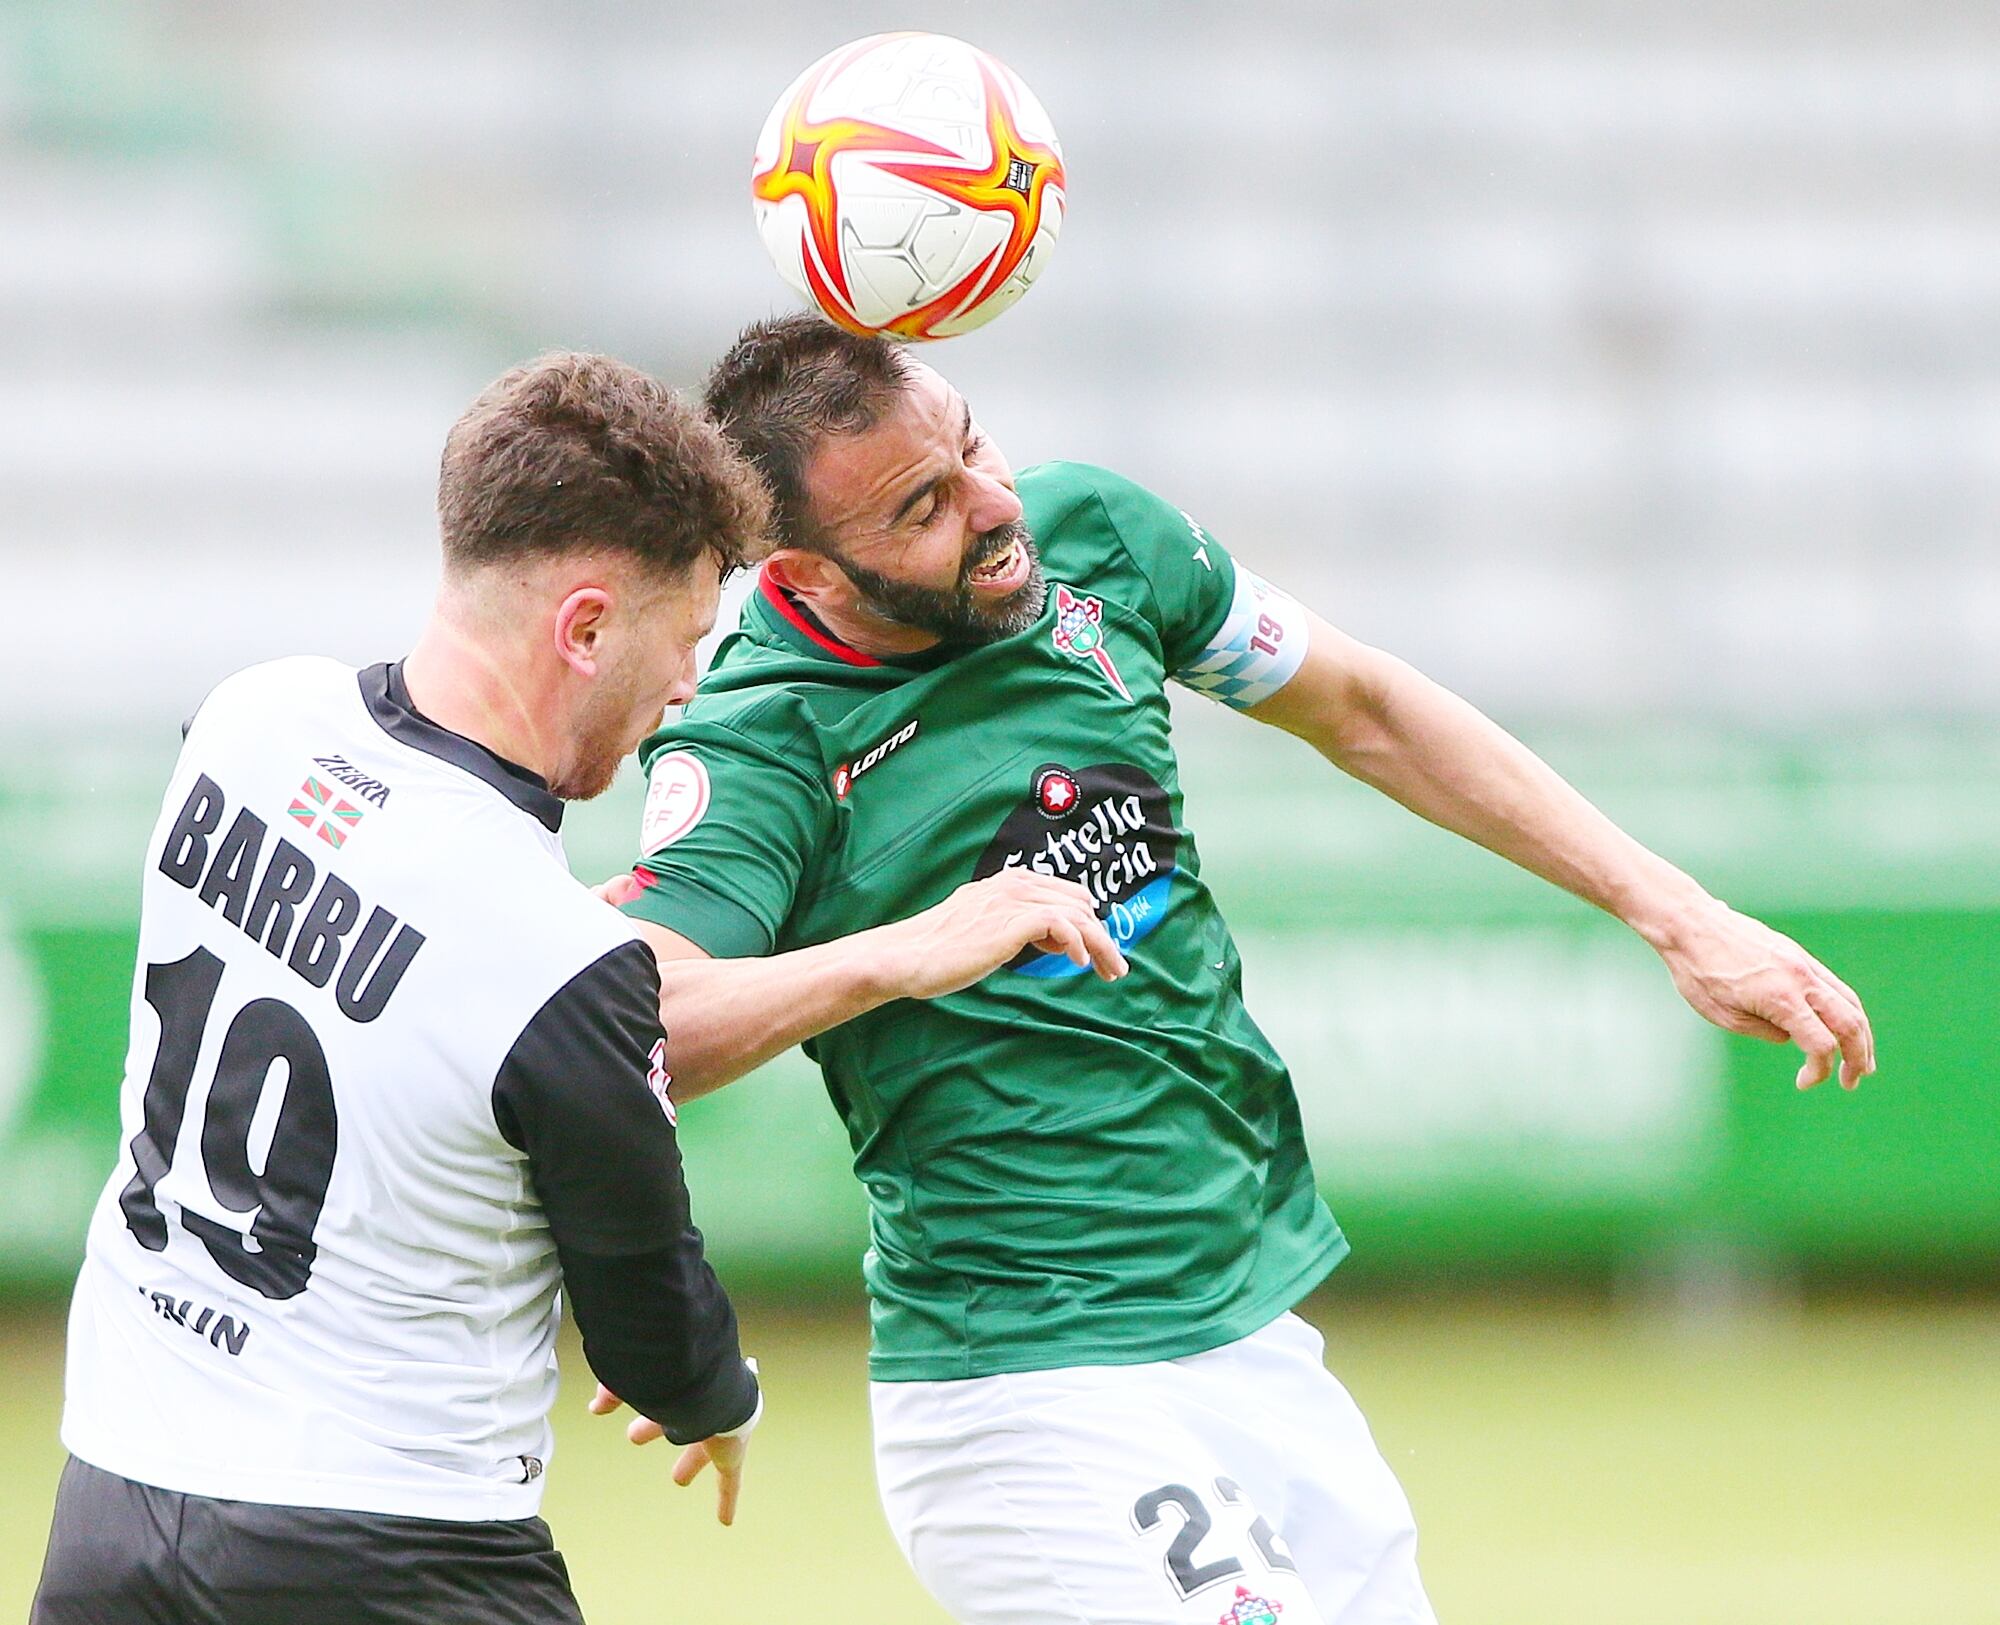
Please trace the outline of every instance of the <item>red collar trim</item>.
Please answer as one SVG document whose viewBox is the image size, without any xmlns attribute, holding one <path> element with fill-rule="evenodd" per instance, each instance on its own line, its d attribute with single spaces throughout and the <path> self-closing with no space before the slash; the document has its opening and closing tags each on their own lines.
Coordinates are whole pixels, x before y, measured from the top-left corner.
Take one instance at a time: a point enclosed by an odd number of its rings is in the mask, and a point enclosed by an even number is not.
<svg viewBox="0 0 2000 1625">
<path fill-rule="evenodd" d="M 759 569 L 759 588 L 770 605 L 795 630 L 821 649 L 848 664 L 859 667 L 880 667 L 883 662 L 840 641 L 828 631 L 770 577 L 767 569 Z"/>
</svg>

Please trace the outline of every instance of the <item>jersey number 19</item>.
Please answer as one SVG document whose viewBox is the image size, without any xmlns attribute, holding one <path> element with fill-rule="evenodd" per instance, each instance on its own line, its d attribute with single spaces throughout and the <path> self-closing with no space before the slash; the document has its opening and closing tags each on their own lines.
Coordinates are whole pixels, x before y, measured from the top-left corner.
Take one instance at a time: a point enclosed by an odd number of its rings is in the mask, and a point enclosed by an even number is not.
<svg viewBox="0 0 2000 1625">
<path fill-rule="evenodd" d="M 290 1299 L 307 1288 L 316 1254 L 313 1234 L 324 1204 L 338 1142 L 335 1103 L 324 1049 L 301 1013 L 279 1000 L 259 997 L 239 1009 L 224 1034 L 203 1120 L 199 1152 L 210 1192 L 221 1207 L 250 1219 L 246 1233 L 183 1207 L 180 1220 L 226 1274 L 269 1299 Z M 143 1101 L 143 1125 L 130 1146 L 136 1170 L 118 1199 L 128 1228 L 142 1247 L 158 1253 L 167 1246 L 168 1228 L 154 1189 L 173 1164 L 198 1056 L 222 977 L 223 961 L 204 948 L 175 962 L 146 966 L 143 995 L 160 1020 L 160 1038 Z M 283 1100 L 272 1125 L 261 1172 L 252 1166 L 252 1132 L 273 1064 L 286 1063 Z"/>
</svg>

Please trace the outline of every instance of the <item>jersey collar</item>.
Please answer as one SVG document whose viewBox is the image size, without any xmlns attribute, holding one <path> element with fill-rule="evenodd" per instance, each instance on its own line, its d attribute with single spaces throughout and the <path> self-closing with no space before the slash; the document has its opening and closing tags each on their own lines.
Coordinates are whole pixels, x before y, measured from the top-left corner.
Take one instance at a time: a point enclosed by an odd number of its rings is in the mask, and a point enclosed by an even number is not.
<svg viewBox="0 0 2000 1625">
<path fill-rule="evenodd" d="M 827 628 L 804 602 L 777 584 L 767 569 L 759 571 L 757 590 L 760 605 L 777 628 L 792 641 L 851 666 L 865 668 L 880 667 L 882 660 L 852 647 Z"/>
<path fill-rule="evenodd" d="M 418 712 L 411 702 L 400 662 L 377 664 L 359 672 L 358 682 L 364 702 L 374 722 L 399 742 L 454 765 L 495 789 L 518 809 L 534 817 L 552 833 L 560 829 L 564 805 L 541 776 L 494 753 L 468 737 L 446 730 Z"/>
</svg>

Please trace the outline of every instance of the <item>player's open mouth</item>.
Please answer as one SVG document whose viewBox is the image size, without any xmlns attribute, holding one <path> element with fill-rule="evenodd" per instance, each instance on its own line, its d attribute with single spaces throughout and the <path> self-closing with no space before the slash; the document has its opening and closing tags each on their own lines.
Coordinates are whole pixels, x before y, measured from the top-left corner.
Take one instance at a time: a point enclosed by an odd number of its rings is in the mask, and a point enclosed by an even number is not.
<svg viewBox="0 0 2000 1625">
<path fill-rule="evenodd" d="M 1002 553 L 973 570 L 968 577 L 969 584 L 977 590 L 1011 592 L 1025 584 L 1029 576 L 1031 560 L 1028 548 L 1016 537 Z"/>
</svg>

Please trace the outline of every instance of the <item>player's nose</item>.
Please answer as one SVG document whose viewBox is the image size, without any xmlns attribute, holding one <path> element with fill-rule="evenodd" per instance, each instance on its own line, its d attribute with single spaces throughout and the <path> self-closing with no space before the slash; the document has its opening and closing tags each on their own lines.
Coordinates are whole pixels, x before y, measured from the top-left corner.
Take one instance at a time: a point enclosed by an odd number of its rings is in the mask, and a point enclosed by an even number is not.
<svg viewBox="0 0 2000 1625">
<path fill-rule="evenodd" d="M 693 698 L 697 687 L 697 663 L 694 650 L 690 650 L 674 679 L 664 703 L 670 707 L 684 706 Z"/>
<path fill-rule="evenodd" d="M 976 533 L 983 534 L 1013 523 L 1022 517 L 1023 507 L 1017 495 L 1010 485 L 994 476 L 972 472 L 972 491 L 968 517 Z"/>
</svg>

